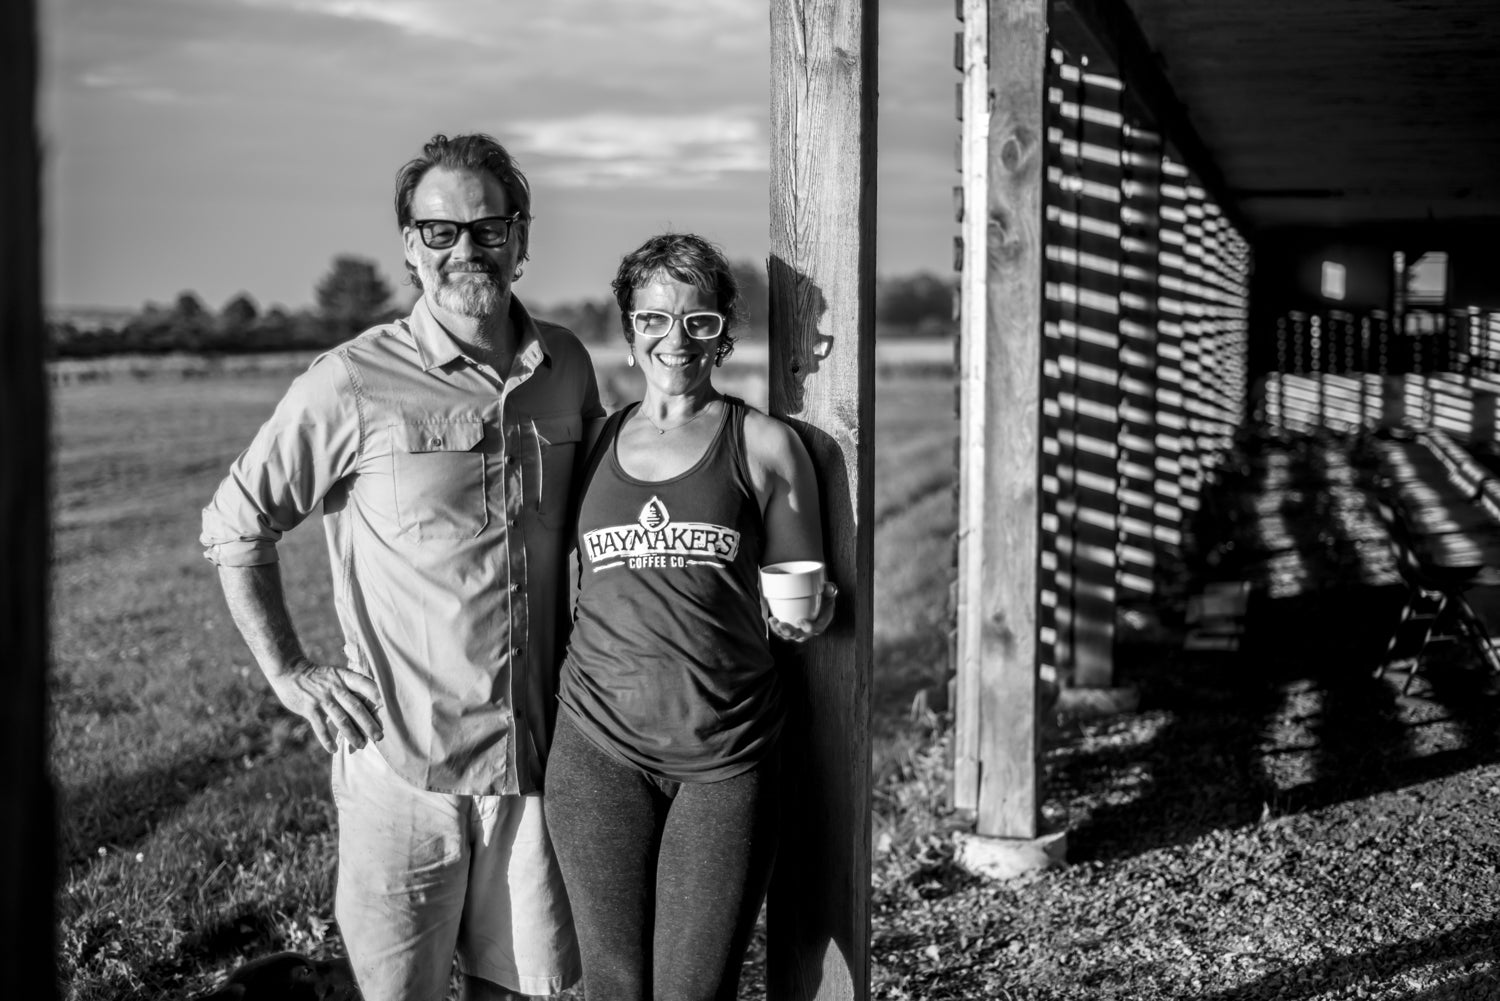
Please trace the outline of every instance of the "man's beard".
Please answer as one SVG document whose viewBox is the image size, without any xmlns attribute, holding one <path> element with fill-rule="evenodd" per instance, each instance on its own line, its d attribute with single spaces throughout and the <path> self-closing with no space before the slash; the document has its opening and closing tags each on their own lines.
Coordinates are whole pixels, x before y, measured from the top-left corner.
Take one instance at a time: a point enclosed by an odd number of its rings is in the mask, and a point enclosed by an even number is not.
<svg viewBox="0 0 1500 1001">
<path fill-rule="evenodd" d="M 506 289 L 501 284 L 498 273 L 488 268 L 482 271 L 465 269 L 464 265 L 450 265 L 445 273 L 439 273 L 429 262 L 419 262 L 419 276 L 425 289 L 430 290 L 437 305 L 455 314 L 476 318 L 491 316 L 500 310 Z"/>
</svg>

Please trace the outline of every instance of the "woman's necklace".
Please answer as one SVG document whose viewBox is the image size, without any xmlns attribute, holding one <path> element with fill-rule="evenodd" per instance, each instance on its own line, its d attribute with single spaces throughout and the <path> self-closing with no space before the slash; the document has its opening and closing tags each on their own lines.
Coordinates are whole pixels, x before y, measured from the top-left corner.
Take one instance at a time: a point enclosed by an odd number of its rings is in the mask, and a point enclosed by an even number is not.
<svg viewBox="0 0 1500 1001">
<path fill-rule="evenodd" d="M 679 429 L 696 420 L 709 410 L 717 398 L 711 400 L 692 416 L 678 424 L 668 427 L 662 427 L 655 422 L 646 411 L 644 405 L 638 411 L 657 432 L 659 436 L 671 431 Z"/>
</svg>

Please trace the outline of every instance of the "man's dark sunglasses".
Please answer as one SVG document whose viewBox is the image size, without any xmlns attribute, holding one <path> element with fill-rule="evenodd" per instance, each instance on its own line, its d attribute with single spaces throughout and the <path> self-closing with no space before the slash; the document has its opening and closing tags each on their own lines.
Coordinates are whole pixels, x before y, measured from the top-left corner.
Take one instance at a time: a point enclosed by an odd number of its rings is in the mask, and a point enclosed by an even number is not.
<svg viewBox="0 0 1500 1001">
<path fill-rule="evenodd" d="M 520 219 L 519 213 L 508 216 L 493 216 L 465 222 L 435 219 L 413 220 L 411 224 L 416 228 L 423 243 L 430 249 L 448 249 L 455 245 L 464 231 L 469 230 L 473 244 L 489 249 L 499 248 L 507 243 L 512 228 Z"/>
</svg>

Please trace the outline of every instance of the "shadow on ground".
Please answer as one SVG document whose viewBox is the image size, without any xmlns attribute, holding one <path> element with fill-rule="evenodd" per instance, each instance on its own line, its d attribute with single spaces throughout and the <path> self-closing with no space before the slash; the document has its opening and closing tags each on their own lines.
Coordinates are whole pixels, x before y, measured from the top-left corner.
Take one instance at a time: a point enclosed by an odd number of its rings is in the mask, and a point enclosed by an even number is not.
<svg viewBox="0 0 1500 1001">
<path fill-rule="evenodd" d="M 1500 997 L 1500 974 L 1480 967 L 1490 967 L 1500 951 L 1500 920 L 1476 923 L 1425 938 L 1284 969 L 1238 988 L 1199 996 L 1195 1001 L 1297 1001 L 1302 998 L 1327 997 L 1337 991 L 1355 991 L 1370 984 L 1392 981 L 1421 967 L 1425 972 L 1437 967 L 1439 984 L 1404 995 L 1403 1001 L 1480 1001 Z"/>
<path fill-rule="evenodd" d="M 203 791 L 243 771 L 257 761 L 280 754 L 284 749 L 306 747 L 309 737 L 297 718 L 268 696 L 257 704 L 254 715 L 240 729 L 224 732 L 214 746 L 182 749 L 179 757 L 166 765 L 141 769 L 131 773 L 107 775 L 92 783 L 61 788 L 59 863 L 63 871 L 92 862 L 103 846 L 114 851 L 132 851 L 150 837 L 152 830 L 193 802 Z"/>
<path fill-rule="evenodd" d="M 1372 521 L 1363 485 L 1348 465 L 1304 445 L 1235 483 L 1236 496 L 1220 500 L 1223 562 L 1211 569 L 1218 579 L 1247 581 L 1254 586 L 1237 651 L 1192 653 L 1173 642 L 1122 647 L 1117 654 L 1116 683 L 1140 687 L 1140 711 L 1104 720 L 1073 722 L 1048 754 L 1048 799 L 1064 805 L 1071 859 L 1109 860 L 1190 841 L 1209 831 L 1249 824 L 1269 816 L 1300 813 L 1458 773 L 1500 759 L 1500 686 L 1463 644 L 1431 645 L 1409 695 L 1400 692 L 1406 673 L 1393 670 L 1378 678 L 1406 593 L 1387 563 L 1378 564 L 1389 540 Z M 1411 652 L 1403 639 L 1395 648 L 1396 660 Z"/>
<path fill-rule="evenodd" d="M 1492 679 L 1466 658 L 1430 656 L 1407 698 L 1398 693 L 1404 674 L 1373 675 L 1384 638 L 1371 621 L 1388 621 L 1393 610 L 1371 611 L 1384 600 L 1367 594 L 1300 608 L 1300 602 L 1266 602 L 1250 616 L 1247 649 L 1235 654 L 1192 654 L 1160 649 L 1122 657 L 1121 680 L 1141 688 L 1140 710 L 1131 715 L 1070 725 L 1095 731 L 1092 741 L 1075 732 L 1066 743 L 1082 752 L 1049 755 L 1047 780 L 1050 800 L 1104 801 L 1070 826 L 1068 855 L 1075 860 L 1120 858 L 1193 840 L 1210 831 L 1253 823 L 1266 816 L 1303 812 L 1456 773 L 1500 759 L 1500 695 Z M 1278 782 L 1275 757 L 1291 755 L 1305 759 L 1305 777 L 1294 783 Z M 1144 778 L 1144 793 L 1117 805 L 1109 803 L 1109 793 Z M 1327 640 L 1305 639 L 1315 621 Z M 1441 722 L 1446 736 L 1431 734 Z"/>
</svg>

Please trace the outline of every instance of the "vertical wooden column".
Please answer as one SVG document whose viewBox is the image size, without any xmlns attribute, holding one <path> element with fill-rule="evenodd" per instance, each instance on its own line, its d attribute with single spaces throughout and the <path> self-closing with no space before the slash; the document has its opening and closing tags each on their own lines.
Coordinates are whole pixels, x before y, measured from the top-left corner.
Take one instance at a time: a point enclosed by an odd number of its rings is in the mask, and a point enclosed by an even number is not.
<svg viewBox="0 0 1500 1001">
<path fill-rule="evenodd" d="M 46 689 L 49 539 L 48 484 L 48 414 L 42 353 L 45 337 L 41 315 L 39 154 L 35 118 L 37 50 L 34 0 L 12 0 L 0 6 L 0 118 L 6 141 L 0 147 L 0 181 L 10 200 L 0 238 L 0 390 L 0 540 L 0 646 L 5 695 L 0 701 L 0 944 L 0 998 L 55 998 L 53 923 L 54 858 L 53 801 L 46 760 Z"/>
<path fill-rule="evenodd" d="M 986 453 L 986 433 L 982 404 L 984 361 L 988 333 L 988 295 L 986 253 L 989 215 L 987 209 L 989 162 L 988 136 L 990 121 L 988 36 L 989 0 L 955 0 L 962 27 L 956 45 L 956 61 L 962 76 L 958 91 L 960 130 L 958 157 L 961 176 L 960 227 L 955 256 L 959 272 L 956 370 L 958 374 L 959 455 L 957 555 L 954 652 L 954 782 L 951 799 L 956 809 L 978 810 L 982 756 L 980 712 L 979 616 L 982 608 L 981 559 L 966 555 L 971 535 L 969 518 L 982 517 L 982 492 L 971 468 L 970 455 L 981 461 Z"/>
<path fill-rule="evenodd" d="M 1251 402 L 1250 347 L 1250 291 L 1251 263 L 1250 246 L 1227 218 L 1223 220 L 1224 299 L 1221 314 L 1230 331 L 1232 359 L 1227 369 L 1232 376 L 1234 393 L 1233 400 L 1233 422 L 1237 428 L 1250 409 Z"/>
<path fill-rule="evenodd" d="M 1377 427 L 1379 420 L 1379 412 L 1377 407 L 1372 410 L 1370 389 L 1372 381 L 1371 340 L 1371 317 L 1366 313 L 1358 319 L 1358 334 L 1360 346 L 1358 376 L 1359 380 L 1358 403 L 1358 422 L 1361 429 Z"/>
<path fill-rule="evenodd" d="M 1119 434 L 1121 89 L 1118 79 L 1088 70 L 1089 60 L 1054 49 L 1047 81 L 1047 179 L 1044 220 L 1045 285 L 1042 400 L 1041 514 L 1043 663 L 1046 659 L 1049 628 L 1059 680 L 1079 687 L 1105 687 L 1112 684 L 1119 516 L 1118 439 Z"/>
<path fill-rule="evenodd" d="M 1077 383 L 1074 351 L 1078 321 L 1077 251 L 1081 196 L 1082 71 L 1077 58 L 1056 47 L 1050 47 L 1045 68 L 1045 180 L 1043 188 L 1043 317 L 1040 396 L 1038 583 L 1039 669 L 1069 683 L 1074 675 L 1077 582 L 1073 530 L 1076 525 L 1076 458 L 1065 442 L 1072 443 Z"/>
<path fill-rule="evenodd" d="M 984 239 L 965 239 L 962 280 L 966 310 L 982 296 L 983 333 L 965 316 L 961 364 L 962 453 L 959 564 L 968 602 L 960 625 L 955 803 L 975 802 L 979 835 L 1033 839 L 1039 834 L 1037 577 L 1039 544 L 1040 387 L 1043 310 L 1044 69 L 1046 57 L 1047 3 L 1043 0 L 965 0 L 966 79 L 984 76 L 985 113 L 965 116 L 965 150 L 977 155 L 968 133 L 984 117 L 984 167 L 966 173 L 966 218 L 983 208 Z"/>
<path fill-rule="evenodd" d="M 838 614 L 829 633 L 802 649 L 781 651 L 793 709 L 783 746 L 787 764 L 783 838 L 768 905 L 768 991 L 772 999 L 865 999 L 869 990 L 871 770 L 869 733 L 873 606 L 874 306 L 877 0 L 771 0 L 771 210 L 769 400 L 771 410 L 798 428 L 819 472 L 829 574 L 841 586 Z"/>
<path fill-rule="evenodd" d="M 1222 285 L 1222 235 L 1218 209 L 1201 188 L 1190 186 L 1190 250 L 1195 262 L 1190 264 L 1191 287 L 1198 306 L 1197 354 L 1202 421 L 1199 434 L 1199 447 L 1205 479 L 1214 472 L 1227 454 L 1240 414 L 1235 408 L 1235 387 L 1243 377 L 1235 368 L 1232 326 L 1225 313 Z"/>
<path fill-rule="evenodd" d="M 1483 322 L 1484 364 L 1484 371 L 1489 372 L 1500 371 L 1500 312 L 1492 312 L 1485 313 Z"/>
<path fill-rule="evenodd" d="M 1155 530 L 1158 557 L 1177 558 L 1182 556 L 1182 526 L 1186 517 L 1182 501 L 1187 425 L 1182 377 L 1182 227 L 1187 218 L 1182 211 L 1182 190 L 1172 160 L 1164 152 L 1158 167 L 1157 204 L 1157 434 L 1152 442 L 1155 452 Z"/>
<path fill-rule="evenodd" d="M 1181 501 L 1184 511 L 1191 513 L 1198 509 L 1200 492 L 1211 456 L 1207 446 L 1209 428 L 1213 422 L 1201 409 L 1205 398 L 1203 352 L 1208 332 L 1200 288 L 1202 247 L 1201 206 L 1197 200 L 1187 168 L 1179 166 L 1181 180 L 1169 188 L 1179 193 L 1180 201 L 1177 207 L 1182 216 L 1177 247 L 1178 272 L 1175 277 L 1180 307 L 1180 335 L 1183 414 Z"/>
<path fill-rule="evenodd" d="M 1121 255 L 1122 265 L 1120 331 L 1121 403 L 1120 418 L 1121 532 L 1119 550 L 1119 584 L 1122 600 L 1144 602 L 1154 597 L 1156 569 L 1153 500 L 1155 448 L 1156 356 L 1157 208 L 1160 156 L 1160 137 L 1136 124 L 1122 127 L 1123 153 L 1121 224 Z"/>
<path fill-rule="evenodd" d="M 1161 163 L 1158 209 L 1157 378 L 1157 428 L 1155 441 L 1157 537 L 1160 553 L 1180 557 L 1188 505 L 1185 495 L 1193 467 L 1188 453 L 1187 394 L 1184 372 L 1184 336 L 1185 290 L 1183 246 L 1186 217 L 1183 207 L 1185 193 L 1180 182 L 1186 171 L 1164 154 Z"/>
<path fill-rule="evenodd" d="M 1216 207 L 1201 189 L 1190 186 L 1193 254 L 1196 259 L 1194 271 L 1190 272 L 1195 296 L 1199 304 L 1198 360 L 1200 394 L 1205 421 L 1200 427 L 1200 452 L 1204 457 L 1204 477 L 1211 479 L 1227 451 L 1233 427 L 1238 415 L 1230 411 L 1229 328 L 1222 313 L 1218 284 L 1219 236 Z"/>
<path fill-rule="evenodd" d="M 1218 257 L 1219 265 L 1217 306 L 1219 321 L 1225 331 L 1225 352 L 1222 366 L 1223 376 L 1226 381 L 1227 422 L 1224 444 L 1226 450 L 1232 447 L 1234 432 L 1244 418 L 1249 416 L 1250 399 L 1249 326 L 1249 286 L 1251 267 L 1249 247 L 1230 221 L 1222 216 L 1222 211 L 1215 206 L 1214 213 L 1217 223 Z"/>
<path fill-rule="evenodd" d="M 1072 682 L 1079 687 L 1107 687 L 1113 683 L 1117 593 L 1117 552 L 1120 525 L 1118 451 L 1120 392 L 1120 252 L 1122 88 L 1115 76 L 1089 71 L 1085 62 L 1079 89 L 1078 159 L 1074 181 L 1077 217 L 1073 236 L 1076 307 L 1073 312 L 1073 329 L 1067 333 L 1070 396 L 1059 402 L 1070 416 L 1060 445 L 1071 470 L 1070 548 L 1072 585 Z"/>
</svg>

